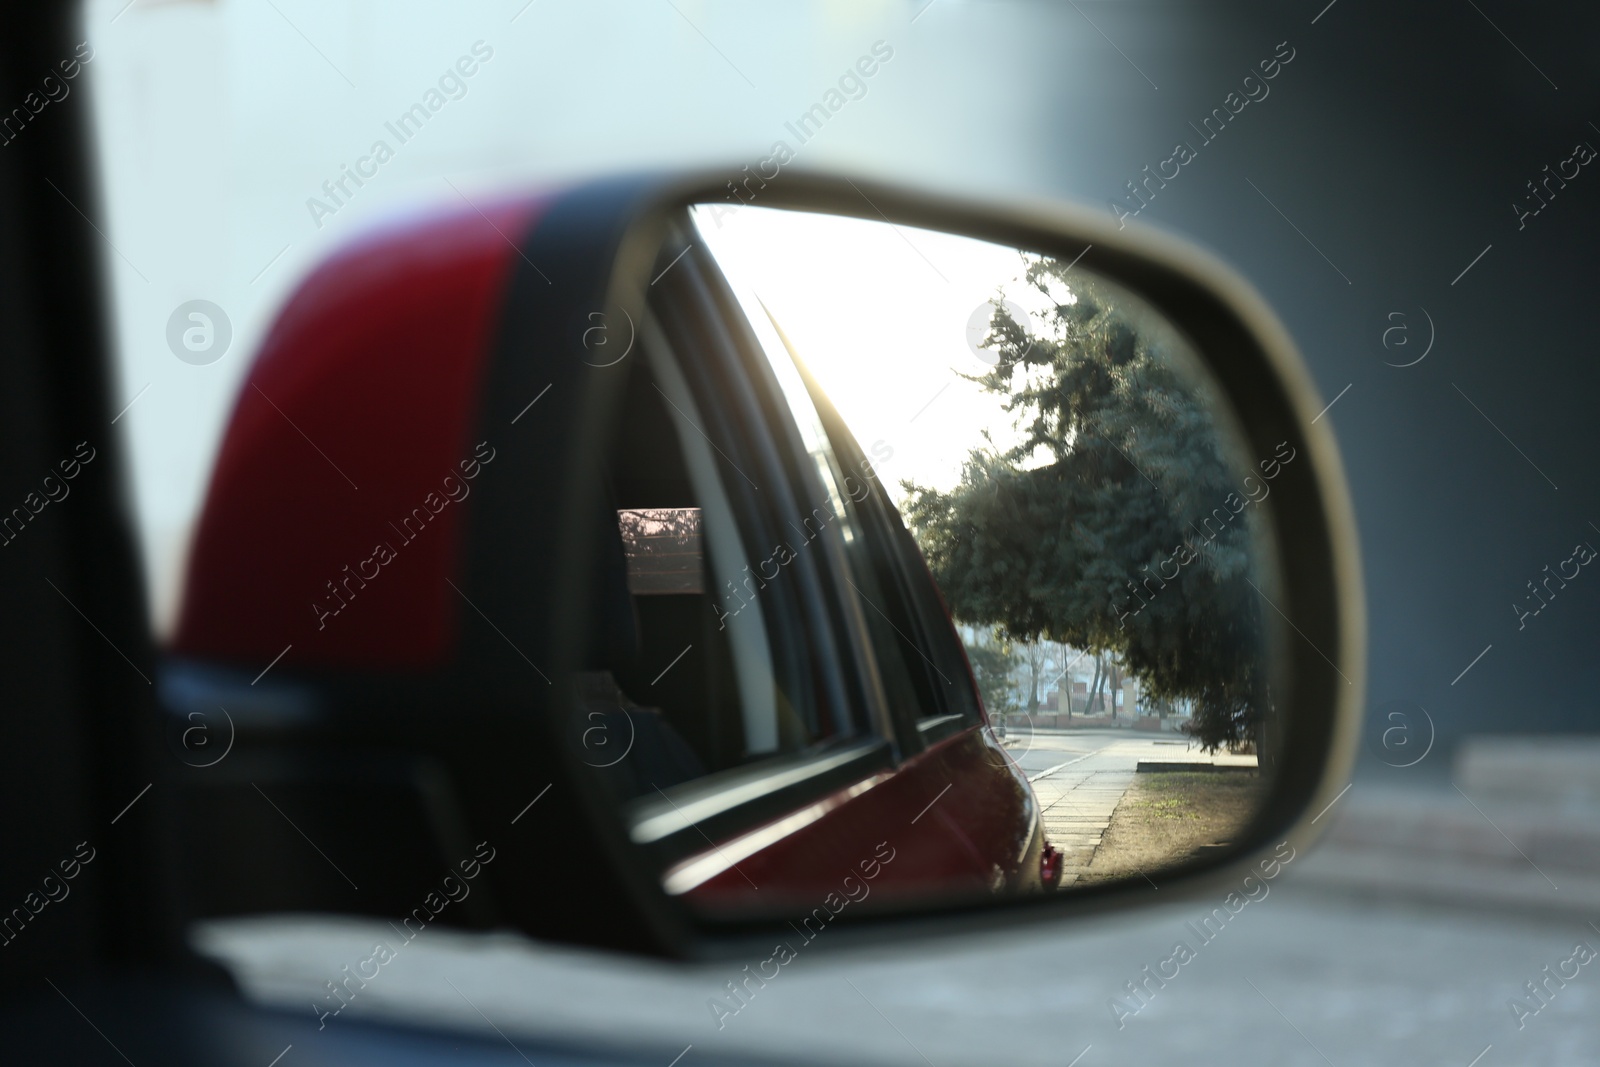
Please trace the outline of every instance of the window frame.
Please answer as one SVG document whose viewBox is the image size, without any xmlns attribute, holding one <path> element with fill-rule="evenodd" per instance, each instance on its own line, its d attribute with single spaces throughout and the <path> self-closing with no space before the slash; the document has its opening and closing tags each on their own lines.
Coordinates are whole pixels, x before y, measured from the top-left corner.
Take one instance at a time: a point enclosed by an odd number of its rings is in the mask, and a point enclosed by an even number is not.
<svg viewBox="0 0 1600 1067">
<path fill-rule="evenodd" d="M 916 542 L 875 472 L 862 499 L 850 499 L 861 514 L 863 533 L 883 556 L 879 569 L 888 569 L 895 588 L 882 592 L 897 598 L 910 630 L 899 635 L 917 653 L 920 661 L 907 657 L 908 668 L 922 673 L 932 696 L 930 709 L 901 726 L 911 732 L 904 743 L 909 751 L 926 749 L 969 728 L 988 724 L 963 644 L 940 591 Z M 814 378 L 801 367 L 809 392 L 841 466 L 859 468 L 868 461 L 856 438 Z M 938 666 L 941 661 L 961 668 L 962 677 L 946 677 Z"/>
<path fill-rule="evenodd" d="M 653 856 L 663 869 L 716 848 L 708 842 L 727 839 L 791 814 L 813 802 L 901 764 L 909 738 L 890 719 L 861 610 L 840 578 L 838 552 L 800 550 L 787 566 L 799 595 L 789 611 L 770 612 L 767 625 L 777 662 L 782 641 L 808 658 L 820 683 L 815 698 L 827 703 L 835 728 L 833 735 L 798 753 L 782 754 L 704 776 L 631 802 L 624 810 L 629 838 Z M 723 273 L 708 252 L 679 229 L 663 244 L 662 262 L 683 254 L 662 281 L 660 309 L 641 341 L 662 347 L 659 354 L 681 371 L 704 422 L 699 428 L 730 464 L 761 478 L 759 489 L 737 477 L 724 480 L 729 502 L 741 531 L 775 532 L 803 520 L 802 502 L 825 497 L 770 365 Z"/>
</svg>

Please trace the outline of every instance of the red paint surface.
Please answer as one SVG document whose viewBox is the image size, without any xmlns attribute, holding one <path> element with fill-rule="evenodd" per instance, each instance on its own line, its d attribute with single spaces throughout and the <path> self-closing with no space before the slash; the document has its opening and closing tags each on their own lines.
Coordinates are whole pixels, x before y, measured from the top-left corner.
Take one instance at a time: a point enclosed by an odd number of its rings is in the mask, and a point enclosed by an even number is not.
<svg viewBox="0 0 1600 1067">
<path fill-rule="evenodd" d="M 522 200 L 479 212 L 471 210 L 395 226 L 341 251 L 304 281 L 281 313 L 246 379 L 219 454 L 195 537 L 173 649 L 183 655 L 264 666 L 292 643 L 285 664 L 363 669 L 431 666 L 445 658 L 461 605 L 446 581 L 457 573 L 462 512 L 471 505 L 470 482 L 463 503 L 447 499 L 445 483 L 473 453 L 477 407 L 500 308 L 522 238 L 544 205 Z M 429 519 L 411 540 L 396 528 L 419 507 Z M 389 545 L 395 557 L 372 573 L 374 550 Z M 347 605 L 328 618 L 313 607 L 335 608 Z"/>
<path fill-rule="evenodd" d="M 845 877 L 861 882 L 885 843 L 894 855 L 868 883 L 868 899 L 909 899 L 990 892 L 1027 882 L 1030 874 L 1022 864 L 1037 806 L 1030 787 L 1007 753 L 980 728 L 975 726 L 910 759 L 857 796 L 844 799 L 849 787 L 836 794 L 828 812 L 689 891 L 684 897 L 698 909 L 717 916 L 797 908 L 802 912 L 822 906 L 828 894 L 846 895 Z M 717 856 L 716 848 L 701 855 Z"/>
</svg>

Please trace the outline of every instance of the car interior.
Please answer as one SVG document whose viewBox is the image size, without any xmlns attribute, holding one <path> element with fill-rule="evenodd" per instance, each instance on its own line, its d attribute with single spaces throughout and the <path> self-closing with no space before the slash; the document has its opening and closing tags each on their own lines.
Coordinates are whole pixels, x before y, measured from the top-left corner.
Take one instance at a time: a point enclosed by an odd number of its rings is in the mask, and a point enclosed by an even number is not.
<svg viewBox="0 0 1600 1067">
<path fill-rule="evenodd" d="M 789 695 L 804 677 L 789 662 L 780 676 L 773 661 L 782 644 L 769 639 L 766 618 L 773 610 L 757 599 L 724 601 L 739 592 L 753 598 L 751 579 L 724 561 L 748 558 L 713 452 L 693 431 L 694 400 L 684 392 L 682 374 L 668 375 L 672 394 L 662 389 L 646 361 L 634 362 L 616 416 L 606 480 L 616 515 L 609 565 L 623 574 L 606 574 L 605 587 L 625 589 L 605 627 L 620 633 L 606 642 L 607 660 L 591 665 L 610 674 L 609 686 L 630 712 L 605 728 L 605 745 L 624 746 L 630 730 L 641 731 L 620 764 L 630 778 L 625 795 L 632 798 L 778 754 L 799 752 L 827 736 L 828 726 L 804 691 Z M 780 605 L 784 591 L 769 594 Z M 597 763 L 610 753 L 596 752 Z"/>
</svg>

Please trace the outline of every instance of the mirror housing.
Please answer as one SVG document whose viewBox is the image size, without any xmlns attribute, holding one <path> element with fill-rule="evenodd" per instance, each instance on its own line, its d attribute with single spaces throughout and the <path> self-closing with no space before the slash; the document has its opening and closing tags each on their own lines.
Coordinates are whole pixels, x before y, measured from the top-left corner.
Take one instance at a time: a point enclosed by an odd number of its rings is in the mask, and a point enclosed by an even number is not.
<svg viewBox="0 0 1600 1067">
<path fill-rule="evenodd" d="M 329 773 L 309 794 L 315 803 L 352 765 L 417 797 L 431 844 L 447 865 L 488 845 L 488 904 L 469 924 L 508 924 L 538 937 L 684 958 L 765 949 L 805 912 L 711 913 L 672 891 L 636 820 L 626 817 L 572 732 L 573 681 L 626 635 L 607 622 L 629 610 L 623 551 L 594 535 L 616 510 L 606 498 L 604 466 L 627 378 L 616 370 L 651 344 L 650 324 L 673 310 L 656 286 L 684 253 L 682 219 L 690 206 L 727 200 L 725 173 L 613 180 L 401 225 L 352 246 L 307 279 L 275 325 L 240 397 L 200 523 L 164 693 L 174 715 L 189 702 L 243 708 L 241 734 L 251 759 L 185 778 L 191 789 L 217 789 L 284 770 L 309 747 Z M 1364 684 L 1364 623 L 1353 517 L 1334 440 L 1310 377 L 1282 326 L 1246 282 L 1204 252 L 1136 225 L 1121 229 L 1099 213 L 1055 204 L 984 204 L 820 174 L 788 172 L 755 192 L 759 205 L 959 234 L 1077 262 L 1145 300 L 1191 341 L 1255 455 L 1286 441 L 1304 458 L 1275 488 L 1269 550 L 1281 576 L 1274 607 L 1293 632 L 1273 646 L 1291 708 L 1265 803 L 1235 843 L 1163 872 L 1163 888 L 1223 884 L 1283 840 L 1304 848 L 1353 765 Z M 1058 893 L 906 899 L 843 911 L 830 941 L 1084 914 L 1136 902 L 1139 881 Z M 342 906 L 302 878 L 258 876 L 254 897 L 209 905 L 211 911 Z M 391 915 L 429 884 L 424 857 L 375 861 L 375 880 L 396 888 L 343 906 Z M 899 752 L 863 743 L 819 777 L 836 797 L 893 772 Z M 738 332 L 729 306 L 712 303 L 689 313 L 704 327 Z M 733 832 L 679 811 L 714 854 Z M 336 851 L 365 849 L 355 822 L 327 827 Z M 1027 860 L 1049 880 L 1050 852 Z M 262 546 L 243 563 L 239 545 Z"/>
</svg>

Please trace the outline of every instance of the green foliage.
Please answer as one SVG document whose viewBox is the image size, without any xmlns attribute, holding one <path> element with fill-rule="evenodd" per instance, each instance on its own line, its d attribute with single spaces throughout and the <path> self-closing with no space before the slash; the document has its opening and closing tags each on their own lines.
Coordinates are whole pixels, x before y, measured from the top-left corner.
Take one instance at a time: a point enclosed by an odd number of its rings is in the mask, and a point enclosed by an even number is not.
<svg viewBox="0 0 1600 1067">
<path fill-rule="evenodd" d="M 1209 398 L 1172 358 L 1175 341 L 1162 324 L 1121 306 L 1080 272 L 1071 275 L 1055 260 L 1028 258 L 1026 280 L 1055 304 L 1034 337 L 997 302 L 988 344 L 1002 357 L 991 373 L 972 379 L 1002 397 L 1023 438 L 1005 449 L 989 440 L 968 455 L 959 484 L 947 493 L 907 482 L 907 517 L 955 615 L 966 622 L 994 626 L 1014 641 L 1046 639 L 1118 655 L 1154 698 L 1190 697 L 1197 702 L 1192 730 L 1210 749 L 1247 735 L 1259 702 L 1260 606 L 1250 583 L 1250 508 L 1238 495 L 1238 475 L 1224 458 Z"/>
</svg>

